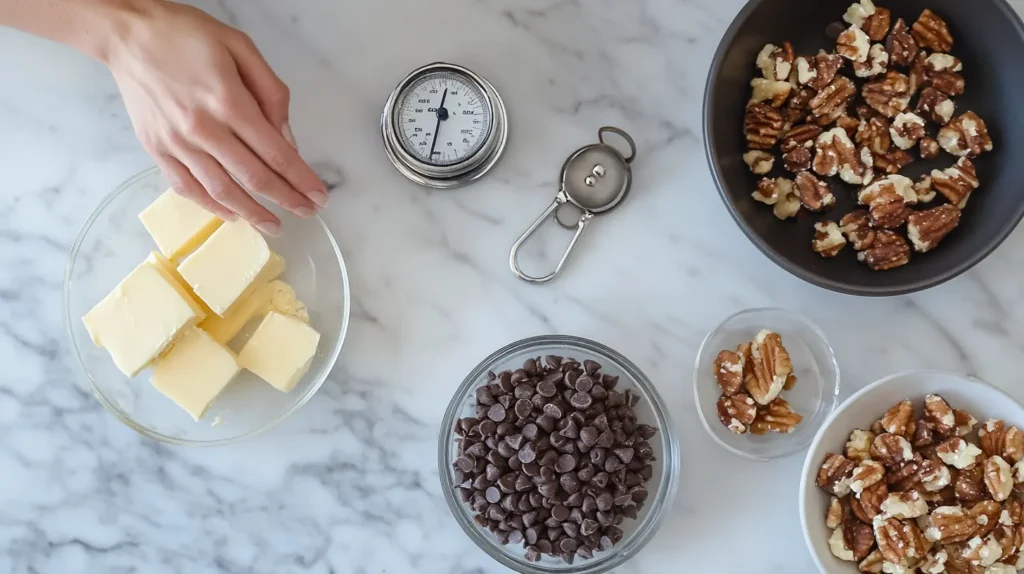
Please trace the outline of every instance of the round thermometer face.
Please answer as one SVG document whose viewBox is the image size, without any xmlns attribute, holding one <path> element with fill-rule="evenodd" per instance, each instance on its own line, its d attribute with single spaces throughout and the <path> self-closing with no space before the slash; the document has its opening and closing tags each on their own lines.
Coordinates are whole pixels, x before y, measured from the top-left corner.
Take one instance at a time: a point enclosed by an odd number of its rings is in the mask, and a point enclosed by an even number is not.
<svg viewBox="0 0 1024 574">
<path fill-rule="evenodd" d="M 439 71 L 426 74 L 414 80 L 402 93 L 396 103 L 395 116 L 395 131 L 404 150 L 418 160 L 428 165 L 441 167 L 456 165 L 471 158 L 482 149 L 490 134 L 492 122 L 490 103 L 476 83 L 453 71 Z"/>
</svg>

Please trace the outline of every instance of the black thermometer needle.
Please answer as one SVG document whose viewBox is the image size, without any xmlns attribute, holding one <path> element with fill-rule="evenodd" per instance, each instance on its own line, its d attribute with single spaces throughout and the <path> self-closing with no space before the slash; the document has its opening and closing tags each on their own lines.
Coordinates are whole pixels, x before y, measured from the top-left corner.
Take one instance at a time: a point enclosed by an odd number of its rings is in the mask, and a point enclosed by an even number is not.
<svg viewBox="0 0 1024 574">
<path fill-rule="evenodd" d="M 448 89 L 446 88 L 443 93 L 442 99 L 437 109 L 436 114 L 438 119 L 435 130 L 432 145 L 430 151 L 429 159 L 432 160 L 438 138 L 439 130 L 442 121 L 448 119 L 448 110 L 444 106 Z"/>
</svg>

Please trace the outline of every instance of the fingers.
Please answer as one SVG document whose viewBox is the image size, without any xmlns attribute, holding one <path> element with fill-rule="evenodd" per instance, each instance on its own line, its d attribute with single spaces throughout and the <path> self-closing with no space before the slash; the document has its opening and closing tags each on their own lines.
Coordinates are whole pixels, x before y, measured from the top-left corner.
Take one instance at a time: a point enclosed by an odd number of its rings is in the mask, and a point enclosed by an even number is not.
<svg viewBox="0 0 1024 574">
<path fill-rule="evenodd" d="M 301 217 L 311 217 L 317 208 L 307 196 L 297 191 L 233 134 L 226 133 L 215 141 L 209 142 L 208 150 L 237 181 L 246 189 L 269 198 L 277 204 Z M 282 140 L 286 148 L 290 149 Z"/>
<path fill-rule="evenodd" d="M 268 235 L 275 236 L 280 232 L 280 221 L 276 216 L 256 201 L 236 183 L 220 163 L 207 153 L 194 149 L 184 160 L 194 177 L 205 189 L 211 198 L 240 216 Z"/>
<path fill-rule="evenodd" d="M 173 190 L 177 193 L 193 201 L 222 219 L 231 221 L 237 218 L 237 214 L 214 200 L 186 167 L 175 158 L 165 154 L 153 156 Z"/>
<path fill-rule="evenodd" d="M 260 159 L 267 166 L 277 174 L 292 188 L 320 207 L 326 206 L 328 199 L 326 187 L 319 177 L 300 156 L 297 150 L 262 117 L 257 109 L 241 110 L 242 116 L 239 121 L 234 123 L 233 128 L 238 136 Z"/>
</svg>

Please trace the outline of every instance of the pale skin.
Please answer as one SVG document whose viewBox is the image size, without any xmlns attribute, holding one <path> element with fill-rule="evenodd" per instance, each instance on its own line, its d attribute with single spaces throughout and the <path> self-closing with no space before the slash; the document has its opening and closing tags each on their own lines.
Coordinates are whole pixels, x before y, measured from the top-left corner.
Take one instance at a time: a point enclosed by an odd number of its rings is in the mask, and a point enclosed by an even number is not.
<svg viewBox="0 0 1024 574">
<path fill-rule="evenodd" d="M 0 0 L 0 26 L 8 26 L 71 46 L 109 67 L 120 90 L 138 139 L 171 183 L 174 190 L 228 220 L 240 216 L 271 236 L 279 232 L 280 220 L 251 196 L 249 189 L 301 217 L 310 217 L 327 202 L 326 186 L 298 154 L 289 123 L 289 90 L 269 66 L 248 36 L 195 8 L 164 0 Z"/>
</svg>

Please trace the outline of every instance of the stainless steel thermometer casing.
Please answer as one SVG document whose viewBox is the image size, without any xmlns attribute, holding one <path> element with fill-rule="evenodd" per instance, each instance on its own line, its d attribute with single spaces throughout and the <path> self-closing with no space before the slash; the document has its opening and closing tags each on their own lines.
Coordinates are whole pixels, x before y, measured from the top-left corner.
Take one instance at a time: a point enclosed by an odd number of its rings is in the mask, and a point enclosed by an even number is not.
<svg viewBox="0 0 1024 574">
<path fill-rule="evenodd" d="M 381 126 L 385 149 L 394 166 L 409 179 L 421 185 L 434 188 L 452 188 L 472 182 L 481 177 L 495 165 L 504 150 L 508 133 L 507 113 L 503 102 L 491 83 L 464 67 L 445 63 L 433 63 L 415 70 L 397 86 L 388 99 L 381 117 Z M 439 134 L 445 135 L 437 149 Z M 455 94 L 450 101 L 446 98 L 449 93 Z"/>
</svg>

